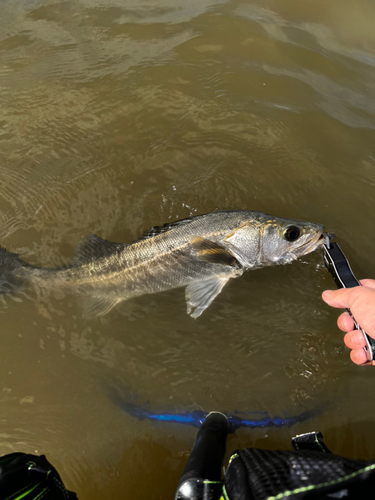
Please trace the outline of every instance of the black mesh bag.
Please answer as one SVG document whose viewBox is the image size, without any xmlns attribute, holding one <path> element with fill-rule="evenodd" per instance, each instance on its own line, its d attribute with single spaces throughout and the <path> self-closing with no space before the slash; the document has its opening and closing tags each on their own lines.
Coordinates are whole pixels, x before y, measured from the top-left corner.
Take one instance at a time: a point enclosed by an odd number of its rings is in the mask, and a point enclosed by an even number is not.
<svg viewBox="0 0 375 500">
<path fill-rule="evenodd" d="M 293 439 L 294 451 L 273 451 L 254 449 L 246 449 L 235 452 L 232 456 L 226 473 L 222 496 L 226 500 L 281 500 L 312 499 L 329 499 L 336 498 L 345 500 L 366 498 L 369 494 L 373 495 L 375 490 L 375 462 L 347 459 L 330 453 L 324 444 L 320 433 L 309 433 Z"/>
<path fill-rule="evenodd" d="M 75 493 L 69 492 L 65 487 L 59 475 L 54 467 L 49 463 L 44 455 L 38 456 L 21 453 L 14 453 L 0 457 L 0 500 L 77 500 Z"/>
</svg>

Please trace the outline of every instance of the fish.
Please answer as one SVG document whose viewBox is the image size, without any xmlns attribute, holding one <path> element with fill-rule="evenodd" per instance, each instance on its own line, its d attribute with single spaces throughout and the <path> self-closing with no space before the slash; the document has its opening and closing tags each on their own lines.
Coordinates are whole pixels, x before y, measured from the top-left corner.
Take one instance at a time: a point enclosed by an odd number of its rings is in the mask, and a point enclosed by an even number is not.
<svg viewBox="0 0 375 500">
<path fill-rule="evenodd" d="M 68 290 L 81 297 L 86 317 L 104 316 L 120 302 L 139 296 L 184 287 L 188 314 L 195 320 L 208 308 L 230 279 L 238 278 L 246 271 L 281 264 L 287 264 L 321 247 L 327 241 L 323 225 L 304 221 L 272 216 L 261 212 L 246 210 L 226 210 L 200 215 L 153 227 L 144 233 L 140 239 L 129 244 L 112 242 L 90 233 L 75 249 L 73 261 L 70 266 L 57 268 L 46 268 L 29 265 L 17 255 L 0 246 L 0 284 L 9 292 L 14 287 L 30 284 L 39 289 Z"/>
</svg>

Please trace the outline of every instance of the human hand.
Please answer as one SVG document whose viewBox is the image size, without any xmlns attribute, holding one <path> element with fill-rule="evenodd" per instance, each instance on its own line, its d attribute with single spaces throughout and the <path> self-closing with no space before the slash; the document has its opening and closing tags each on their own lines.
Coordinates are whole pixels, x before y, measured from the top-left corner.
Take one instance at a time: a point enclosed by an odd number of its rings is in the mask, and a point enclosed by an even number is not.
<svg viewBox="0 0 375 500">
<path fill-rule="evenodd" d="M 357 322 L 369 336 L 375 339 L 375 280 L 367 279 L 359 281 L 362 286 L 351 288 L 343 288 L 336 290 L 327 290 L 323 292 L 322 297 L 325 302 L 332 307 L 337 308 L 349 308 Z M 342 331 L 347 332 L 344 338 L 344 342 L 347 347 L 352 350 L 350 354 L 351 360 L 358 365 L 364 365 L 367 361 L 366 354 L 363 349 L 367 343 L 361 331 L 354 329 L 354 321 L 346 311 L 339 316 L 337 322 L 338 326 Z M 375 365 L 375 360 L 366 364 Z"/>
</svg>

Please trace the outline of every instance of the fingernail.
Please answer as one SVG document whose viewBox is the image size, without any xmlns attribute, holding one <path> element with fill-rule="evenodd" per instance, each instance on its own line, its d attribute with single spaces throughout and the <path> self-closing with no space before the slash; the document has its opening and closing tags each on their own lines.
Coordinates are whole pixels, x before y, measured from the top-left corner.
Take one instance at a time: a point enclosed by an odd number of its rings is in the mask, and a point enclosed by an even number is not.
<svg viewBox="0 0 375 500">
<path fill-rule="evenodd" d="M 362 333 L 358 332 L 352 335 L 352 342 L 357 345 L 361 345 L 362 347 L 363 342 L 363 338 L 364 338 Z"/>
</svg>

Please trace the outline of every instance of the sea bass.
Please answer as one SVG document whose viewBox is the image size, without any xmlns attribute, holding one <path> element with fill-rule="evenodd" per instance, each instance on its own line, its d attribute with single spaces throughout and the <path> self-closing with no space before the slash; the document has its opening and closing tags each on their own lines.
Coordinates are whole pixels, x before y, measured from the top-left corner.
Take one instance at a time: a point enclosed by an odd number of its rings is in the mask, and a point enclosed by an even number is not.
<svg viewBox="0 0 375 500">
<path fill-rule="evenodd" d="M 244 271 L 279 264 L 286 264 L 321 247 L 325 241 L 324 225 L 276 217 L 259 212 L 243 210 L 220 211 L 181 220 L 158 227 L 153 227 L 138 240 L 130 244 L 113 243 L 91 234 L 77 246 L 72 266 L 65 268 L 44 268 L 31 266 L 12 253 L 0 247 L 0 283 L 18 284 L 26 282 L 43 289 L 69 289 L 83 298 L 87 315 L 92 317 L 106 314 L 119 302 L 138 296 L 186 286 L 187 313 L 195 319 L 208 307 L 230 279 L 241 276 Z"/>
</svg>

